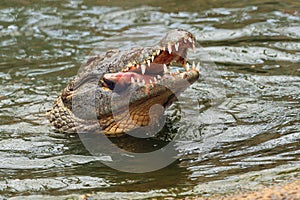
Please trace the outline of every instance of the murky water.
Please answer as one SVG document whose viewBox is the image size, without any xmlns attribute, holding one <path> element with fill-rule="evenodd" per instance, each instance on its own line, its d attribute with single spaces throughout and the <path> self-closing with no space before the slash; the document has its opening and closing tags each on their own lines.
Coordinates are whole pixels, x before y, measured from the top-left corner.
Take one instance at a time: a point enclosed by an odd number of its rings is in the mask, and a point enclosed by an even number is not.
<svg viewBox="0 0 300 200">
<path fill-rule="evenodd" d="M 300 12 L 300 3 L 296 1 L 270 1 L 264 0 L 247 2 L 243 1 L 148 1 L 142 6 L 139 1 L 122 2 L 92 1 L 52 1 L 2 0 L 0 6 L 0 178 L 0 198 L 22 196 L 31 198 L 43 195 L 60 198 L 65 197 L 75 197 L 82 194 L 91 193 L 97 198 L 139 198 L 182 195 L 209 195 L 217 193 L 224 193 L 242 188 L 251 188 L 261 183 L 267 184 L 300 175 Z M 76 74 L 80 66 L 92 52 L 106 50 L 112 48 L 127 49 L 136 46 L 144 46 L 151 45 L 160 39 L 167 30 L 179 27 L 190 31 L 196 36 L 198 43 L 197 52 L 191 55 L 191 59 L 202 63 L 200 80 L 182 95 L 182 100 L 173 105 L 167 112 L 168 122 L 160 135 L 167 136 L 178 132 L 186 138 L 176 142 L 176 148 L 180 159 L 167 167 L 157 171 L 144 174 L 132 174 L 120 172 L 102 164 L 103 157 L 91 156 L 82 143 L 78 136 L 55 133 L 44 117 L 45 111 L 50 108 L 54 99 L 66 85 L 69 79 Z M 167 141 L 157 139 L 141 141 L 133 148 L 147 149 Z"/>
</svg>

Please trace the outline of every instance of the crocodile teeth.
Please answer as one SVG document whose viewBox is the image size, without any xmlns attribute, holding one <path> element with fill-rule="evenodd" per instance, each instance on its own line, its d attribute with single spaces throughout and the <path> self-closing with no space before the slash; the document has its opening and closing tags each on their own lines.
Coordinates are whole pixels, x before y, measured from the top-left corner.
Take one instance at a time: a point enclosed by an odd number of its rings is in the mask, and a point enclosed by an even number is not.
<svg viewBox="0 0 300 200">
<path fill-rule="evenodd" d="M 161 47 L 161 50 L 164 51 L 165 51 L 165 47 Z"/>
<path fill-rule="evenodd" d="M 159 55 L 160 55 L 160 50 L 158 50 L 160 49 L 156 50 L 156 54 Z"/>
<path fill-rule="evenodd" d="M 195 62 L 193 61 L 192 65 L 192 69 L 195 70 Z"/>
<path fill-rule="evenodd" d="M 183 39 L 184 43 L 187 43 L 187 41 L 184 37 L 184 41 Z"/>
<path fill-rule="evenodd" d="M 169 73 L 169 71 L 166 65 L 166 64 L 163 65 L 164 73 Z"/>
<path fill-rule="evenodd" d="M 133 66 L 134 65 L 130 62 L 126 65 L 129 67 Z"/>
<path fill-rule="evenodd" d="M 163 78 L 159 75 L 157 75 L 157 78 L 159 79 Z"/>
<path fill-rule="evenodd" d="M 141 71 L 144 76 L 146 70 L 146 66 L 145 65 L 141 65 Z"/>
<path fill-rule="evenodd" d="M 177 69 L 176 72 L 179 73 L 181 72 Z"/>
<path fill-rule="evenodd" d="M 129 71 L 129 67 L 124 68 L 126 69 L 122 69 L 122 72 L 125 72 Z"/>
<path fill-rule="evenodd" d="M 136 68 L 139 69 L 140 65 L 136 65 Z"/>
<path fill-rule="evenodd" d="M 154 78 L 154 82 L 156 83 L 157 82 L 157 78 L 155 76 Z"/>
<path fill-rule="evenodd" d="M 152 62 L 154 61 L 154 56 L 153 54 L 151 58 Z"/>
<path fill-rule="evenodd" d="M 133 77 L 131 77 L 131 83 L 135 83 L 135 81 Z"/>
<path fill-rule="evenodd" d="M 147 63 L 150 68 L 151 61 L 149 60 L 147 60 Z"/>
<path fill-rule="evenodd" d="M 192 38 L 188 38 L 189 42 L 192 43 Z"/>
<path fill-rule="evenodd" d="M 192 47 L 194 54 L 196 50 L 195 48 L 195 44 L 193 42 Z"/>
<path fill-rule="evenodd" d="M 196 69 L 199 71 L 200 69 L 200 63 L 197 63 Z"/>
<path fill-rule="evenodd" d="M 190 70 L 190 66 L 188 62 L 186 65 L 186 71 L 189 71 Z"/>
<path fill-rule="evenodd" d="M 142 83 L 144 86 L 145 84 L 145 80 L 143 78 Z"/>
<path fill-rule="evenodd" d="M 168 45 L 168 51 L 170 55 L 172 52 L 172 46 L 170 42 Z"/>
<path fill-rule="evenodd" d="M 140 83 L 140 79 L 138 77 L 137 79 L 137 83 Z"/>
<path fill-rule="evenodd" d="M 149 80 L 150 84 L 154 84 L 153 83 L 151 79 Z"/>
<path fill-rule="evenodd" d="M 178 51 L 179 49 L 179 43 L 176 43 L 175 46 L 175 50 Z"/>
</svg>

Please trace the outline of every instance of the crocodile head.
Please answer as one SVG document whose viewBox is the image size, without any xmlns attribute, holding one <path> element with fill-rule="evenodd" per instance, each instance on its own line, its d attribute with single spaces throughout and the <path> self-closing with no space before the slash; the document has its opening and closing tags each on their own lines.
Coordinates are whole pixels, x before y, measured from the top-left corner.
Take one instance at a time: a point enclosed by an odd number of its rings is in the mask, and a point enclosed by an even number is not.
<svg viewBox="0 0 300 200">
<path fill-rule="evenodd" d="M 55 101 L 53 109 L 48 112 L 48 117 L 51 123 L 59 130 L 65 132 L 76 132 L 77 129 L 88 131 L 99 132 L 99 131 L 111 136 L 118 135 L 140 127 L 154 125 L 163 113 L 160 109 L 151 114 L 151 109 L 155 105 L 166 107 L 176 100 L 176 96 L 199 78 L 199 71 L 194 63 L 190 63 L 187 59 L 188 51 L 195 48 L 195 37 L 187 31 L 177 29 L 168 32 L 158 44 L 152 47 L 142 48 L 136 48 L 126 51 L 112 50 L 101 56 L 90 58 L 82 69 L 74 79 L 69 84 Z"/>
</svg>

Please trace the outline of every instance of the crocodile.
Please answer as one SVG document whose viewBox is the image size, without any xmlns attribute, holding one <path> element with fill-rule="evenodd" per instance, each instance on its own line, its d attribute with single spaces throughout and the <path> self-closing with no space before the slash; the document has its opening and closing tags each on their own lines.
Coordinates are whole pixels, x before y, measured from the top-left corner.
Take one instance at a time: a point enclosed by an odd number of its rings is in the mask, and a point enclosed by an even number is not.
<svg viewBox="0 0 300 200">
<path fill-rule="evenodd" d="M 99 55 L 89 58 L 75 77 L 69 81 L 68 85 L 54 101 L 52 109 L 48 110 L 46 115 L 52 125 L 60 132 L 98 132 L 103 133 L 109 136 L 118 136 L 141 127 L 154 126 L 160 121 L 162 115 L 164 114 L 163 109 L 171 105 L 184 90 L 199 79 L 199 62 L 197 65 L 193 62 L 188 61 L 188 52 L 191 50 L 195 51 L 196 40 L 194 35 L 187 31 L 180 29 L 170 30 L 157 44 L 150 47 L 138 47 L 123 51 L 115 49 L 107 51 L 104 55 Z"/>
</svg>

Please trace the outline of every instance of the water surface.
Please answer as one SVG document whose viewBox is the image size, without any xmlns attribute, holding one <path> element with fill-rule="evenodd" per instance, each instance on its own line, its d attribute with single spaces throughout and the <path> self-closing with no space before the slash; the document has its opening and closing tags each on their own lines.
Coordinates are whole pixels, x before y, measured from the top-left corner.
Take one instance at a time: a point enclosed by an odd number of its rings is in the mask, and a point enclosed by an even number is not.
<svg viewBox="0 0 300 200">
<path fill-rule="evenodd" d="M 91 192 L 96 198 L 113 199 L 120 197 L 139 198 L 184 195 L 209 195 L 217 193 L 225 193 L 242 188 L 251 188 L 259 184 L 269 184 L 300 175 L 300 13 L 300 3 L 296 1 L 270 1 L 264 0 L 247 2 L 241 1 L 145 1 L 144 5 L 140 5 L 140 1 L 120 2 L 67 0 L 61 1 L 50 1 L 2 0 L 0 7 L 0 168 L 0 197 L 29 198 L 47 196 L 59 199 L 63 197 L 74 197 Z M 51 107 L 53 101 L 78 70 L 81 65 L 91 54 L 113 48 L 126 49 L 136 46 L 147 46 L 157 42 L 167 31 L 176 28 L 182 28 L 190 31 L 196 36 L 198 45 L 196 53 L 191 55 L 191 59 L 202 63 L 200 80 L 182 94 L 182 101 L 175 104 L 167 111 L 168 122 L 160 134 L 167 137 L 175 133 L 182 134 L 183 138 L 175 144 L 180 159 L 163 169 L 145 174 L 133 174 L 120 172 L 106 166 L 101 162 L 105 157 L 92 156 L 86 149 L 77 135 L 65 135 L 55 132 L 44 117 L 45 111 Z M 144 150 L 168 141 L 161 138 L 154 140 L 146 140 L 134 147 Z"/>
</svg>

